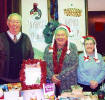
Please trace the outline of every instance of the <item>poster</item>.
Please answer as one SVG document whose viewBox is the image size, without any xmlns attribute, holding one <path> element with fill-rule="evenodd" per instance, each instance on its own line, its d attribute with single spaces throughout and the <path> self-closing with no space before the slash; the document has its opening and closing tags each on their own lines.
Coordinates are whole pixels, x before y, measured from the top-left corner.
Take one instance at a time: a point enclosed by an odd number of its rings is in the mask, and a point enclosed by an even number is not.
<svg viewBox="0 0 105 100">
<path fill-rule="evenodd" d="M 28 35 L 30 37 L 35 54 L 35 58 L 42 59 L 43 59 L 43 55 L 45 48 L 48 45 L 45 42 L 43 34 L 43 30 L 47 24 L 48 22 L 48 7 L 47 0 L 22 0 L 22 31 Z M 77 45 L 78 52 L 83 50 L 81 41 L 80 41 L 82 37 L 86 35 L 86 0 L 58 0 L 58 19 L 59 23 L 65 24 L 69 26 L 71 30 L 71 36 L 69 36 L 69 40 Z"/>
<path fill-rule="evenodd" d="M 85 12 L 86 14 L 85 4 L 85 0 L 58 0 L 58 8 L 59 22 L 63 24 L 65 24 L 70 27 L 71 31 L 71 36 L 69 36 L 70 41 L 76 44 L 76 45 L 78 49 L 78 51 L 82 51 L 83 47 L 82 49 L 82 44 L 80 40 L 81 40 L 81 37 L 86 35 L 86 17 Z"/>
<path fill-rule="evenodd" d="M 35 58 L 42 59 L 43 59 L 43 54 L 44 50 L 47 45 L 44 41 L 43 30 L 45 27 L 45 26 L 48 22 L 48 17 L 47 4 L 47 0 L 24 0 L 20 1 L 22 2 L 22 32 L 26 33 L 30 38 L 32 43 L 33 48 L 35 53 Z"/>
</svg>

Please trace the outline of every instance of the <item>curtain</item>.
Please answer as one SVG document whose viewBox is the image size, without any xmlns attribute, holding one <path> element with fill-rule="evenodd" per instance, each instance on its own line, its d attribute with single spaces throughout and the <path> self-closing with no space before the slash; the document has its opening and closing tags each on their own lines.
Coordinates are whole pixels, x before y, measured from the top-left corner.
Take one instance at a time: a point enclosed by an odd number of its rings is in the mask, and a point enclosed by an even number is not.
<svg viewBox="0 0 105 100">
<path fill-rule="evenodd" d="M 0 0 L 0 32 L 4 32 L 3 31 L 7 30 L 6 19 L 7 21 L 7 0 Z"/>
<path fill-rule="evenodd" d="M 21 14 L 21 0 L 0 0 L 0 33 L 8 30 L 6 23 L 8 15 L 12 13 L 17 13 Z"/>
</svg>

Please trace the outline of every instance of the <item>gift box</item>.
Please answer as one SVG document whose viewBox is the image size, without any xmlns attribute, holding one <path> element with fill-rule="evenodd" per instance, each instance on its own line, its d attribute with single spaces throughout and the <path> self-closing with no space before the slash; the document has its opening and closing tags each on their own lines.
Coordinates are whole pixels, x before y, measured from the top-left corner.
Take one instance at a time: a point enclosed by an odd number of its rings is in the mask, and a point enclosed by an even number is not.
<svg viewBox="0 0 105 100">
<path fill-rule="evenodd" d="M 45 99 L 50 100 L 54 100 L 55 98 L 55 84 L 53 83 L 45 83 L 47 84 L 43 84 L 44 97 Z"/>
<path fill-rule="evenodd" d="M 24 100 L 44 100 L 43 91 L 42 89 L 33 89 L 31 90 L 27 90 L 21 91 L 21 95 L 22 95 Z"/>
<path fill-rule="evenodd" d="M 2 84 L 4 85 L 0 85 L 0 98 L 1 100 L 4 99 L 4 92 L 7 91 L 8 91 L 8 87 L 7 84 Z"/>
<path fill-rule="evenodd" d="M 4 100 L 18 100 L 18 99 L 20 95 L 19 91 L 17 90 L 12 91 L 4 92 Z"/>
<path fill-rule="evenodd" d="M 21 91 L 21 87 L 22 89 L 21 84 L 22 83 L 9 83 L 7 84 L 8 88 L 8 91 L 17 90 Z"/>
</svg>

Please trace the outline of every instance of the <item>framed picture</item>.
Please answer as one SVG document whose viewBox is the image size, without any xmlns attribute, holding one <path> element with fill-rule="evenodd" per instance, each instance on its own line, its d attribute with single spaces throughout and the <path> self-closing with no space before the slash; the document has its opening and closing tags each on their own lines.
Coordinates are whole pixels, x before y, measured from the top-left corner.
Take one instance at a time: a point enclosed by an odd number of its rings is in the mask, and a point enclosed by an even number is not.
<svg viewBox="0 0 105 100">
<path fill-rule="evenodd" d="M 22 86 L 22 90 L 36 89 L 40 89 L 43 88 L 43 83 L 46 83 L 46 72 L 47 74 L 46 69 L 46 62 L 41 60 L 35 59 L 29 60 L 31 59 L 27 60 L 24 60 L 22 64 L 22 67 L 20 73 L 20 79 Z"/>
</svg>

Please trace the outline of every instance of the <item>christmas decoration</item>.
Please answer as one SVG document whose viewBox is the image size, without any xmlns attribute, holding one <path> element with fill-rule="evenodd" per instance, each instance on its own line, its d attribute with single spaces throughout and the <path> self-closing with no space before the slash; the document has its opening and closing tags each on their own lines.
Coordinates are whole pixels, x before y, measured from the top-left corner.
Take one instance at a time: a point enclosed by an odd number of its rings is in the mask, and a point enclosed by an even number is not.
<svg viewBox="0 0 105 100">
<path fill-rule="evenodd" d="M 50 14 L 52 19 L 57 20 L 58 20 L 58 0 L 50 0 Z"/>
<path fill-rule="evenodd" d="M 33 9 L 31 9 L 30 14 L 30 15 L 34 15 L 36 20 L 40 19 L 42 14 L 41 10 L 37 7 L 39 5 L 37 3 L 33 3 Z"/>
<path fill-rule="evenodd" d="M 81 16 L 82 12 L 80 9 L 74 8 L 66 8 L 68 9 L 64 9 L 64 15 L 68 16 L 79 17 Z"/>
<path fill-rule="evenodd" d="M 41 60 L 35 59 L 29 60 L 31 59 L 27 60 L 24 60 L 22 64 L 22 68 L 20 72 L 20 79 L 22 86 L 23 91 L 24 90 L 35 89 L 41 89 L 43 87 L 43 83 L 46 83 L 46 62 Z M 30 67 L 38 63 L 39 63 L 40 63 L 41 71 L 41 79 L 40 84 L 37 84 L 27 85 L 25 81 L 26 81 L 26 77 L 25 73 L 26 65 L 29 65 Z M 37 65 L 37 67 L 38 67 L 38 66 Z"/>
<path fill-rule="evenodd" d="M 53 60 L 54 68 L 54 72 L 55 74 L 59 74 L 60 73 L 62 69 L 62 65 L 64 60 L 65 54 L 66 56 L 67 46 L 67 41 L 66 44 L 65 43 L 64 48 L 62 50 L 61 57 L 60 55 L 59 62 L 57 62 L 57 45 L 55 41 L 54 45 L 53 49 L 54 48 L 53 52 L 54 50 L 53 55 Z"/>
<path fill-rule="evenodd" d="M 44 30 L 43 31 L 44 36 L 46 44 L 47 43 L 48 44 L 52 42 L 53 34 L 53 33 L 58 26 L 59 26 L 59 22 L 53 20 L 49 22 L 48 22 Z"/>
</svg>

